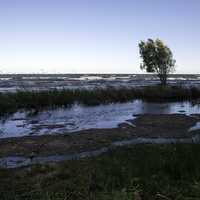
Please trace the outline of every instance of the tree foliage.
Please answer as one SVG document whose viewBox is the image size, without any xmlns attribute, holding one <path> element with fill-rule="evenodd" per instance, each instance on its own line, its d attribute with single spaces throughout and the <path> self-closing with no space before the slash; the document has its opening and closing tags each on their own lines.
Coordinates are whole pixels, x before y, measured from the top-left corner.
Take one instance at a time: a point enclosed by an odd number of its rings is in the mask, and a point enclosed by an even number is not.
<svg viewBox="0 0 200 200">
<path fill-rule="evenodd" d="M 176 62 L 173 58 L 173 56 L 172 52 L 169 47 L 166 46 L 160 39 L 156 39 L 155 41 L 151 39 L 149 39 L 145 42 L 146 41 L 141 41 L 139 44 L 140 55 L 142 59 L 141 69 L 151 73 L 156 73 L 158 76 L 161 82 L 161 84 L 165 85 L 167 82 L 167 78 L 169 73 L 174 71 L 175 63 Z"/>
</svg>

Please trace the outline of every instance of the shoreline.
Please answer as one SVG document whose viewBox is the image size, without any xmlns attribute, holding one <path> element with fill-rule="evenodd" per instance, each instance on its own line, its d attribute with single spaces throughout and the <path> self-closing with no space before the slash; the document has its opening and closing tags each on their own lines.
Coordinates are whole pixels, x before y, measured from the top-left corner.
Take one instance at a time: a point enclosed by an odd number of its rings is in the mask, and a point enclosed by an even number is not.
<svg viewBox="0 0 200 200">
<path fill-rule="evenodd" d="M 124 123 L 120 124 L 118 128 L 108 129 L 92 129 L 81 131 L 75 132 L 70 134 L 54 135 L 32 136 L 28 136 L 16 138 L 6 138 L 0 139 L 0 157 L 13 156 L 24 156 L 28 157 L 33 156 L 39 156 L 60 155 L 67 154 L 80 153 L 86 151 L 91 151 L 96 150 L 103 147 L 109 147 L 113 142 L 117 142 L 125 140 L 131 140 L 139 138 L 154 139 L 158 138 L 169 139 L 189 139 L 196 135 L 200 134 L 200 129 L 188 131 L 193 127 L 200 121 L 200 115 L 195 115 L 187 116 L 183 114 L 157 115 L 145 114 L 143 115 L 139 115 L 136 119 L 128 121 L 130 123 Z"/>
</svg>

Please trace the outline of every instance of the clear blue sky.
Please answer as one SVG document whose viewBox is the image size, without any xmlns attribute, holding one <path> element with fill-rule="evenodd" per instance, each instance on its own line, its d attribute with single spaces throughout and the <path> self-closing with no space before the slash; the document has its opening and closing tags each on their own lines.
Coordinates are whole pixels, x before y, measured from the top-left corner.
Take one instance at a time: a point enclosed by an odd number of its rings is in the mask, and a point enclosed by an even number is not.
<svg viewBox="0 0 200 200">
<path fill-rule="evenodd" d="M 119 73 L 141 73 L 139 66 L 140 60 L 138 50 L 138 41 L 150 38 L 160 38 L 171 48 L 177 61 L 177 73 L 200 73 L 200 0 L 0 0 L 0 70 L 4 72 L 15 73 L 47 72 L 50 73 Z"/>
</svg>

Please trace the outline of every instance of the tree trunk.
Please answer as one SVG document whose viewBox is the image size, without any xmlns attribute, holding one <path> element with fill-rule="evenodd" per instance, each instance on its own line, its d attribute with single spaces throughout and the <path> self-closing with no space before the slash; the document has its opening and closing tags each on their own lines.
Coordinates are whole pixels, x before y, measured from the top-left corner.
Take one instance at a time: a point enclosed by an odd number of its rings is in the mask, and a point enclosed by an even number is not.
<svg viewBox="0 0 200 200">
<path fill-rule="evenodd" d="M 160 84 L 165 86 L 167 83 L 167 74 L 159 74 L 158 76 L 161 82 L 162 83 Z"/>
</svg>

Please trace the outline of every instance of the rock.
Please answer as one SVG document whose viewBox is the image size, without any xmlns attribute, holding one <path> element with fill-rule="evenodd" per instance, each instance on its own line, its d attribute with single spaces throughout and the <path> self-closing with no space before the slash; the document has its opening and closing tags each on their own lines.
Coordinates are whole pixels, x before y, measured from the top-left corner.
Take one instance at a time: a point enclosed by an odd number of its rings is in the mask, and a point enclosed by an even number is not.
<svg viewBox="0 0 200 200">
<path fill-rule="evenodd" d="M 134 196 L 133 200 L 142 200 L 140 195 L 139 192 L 135 191 L 137 192 L 134 192 Z"/>
</svg>

